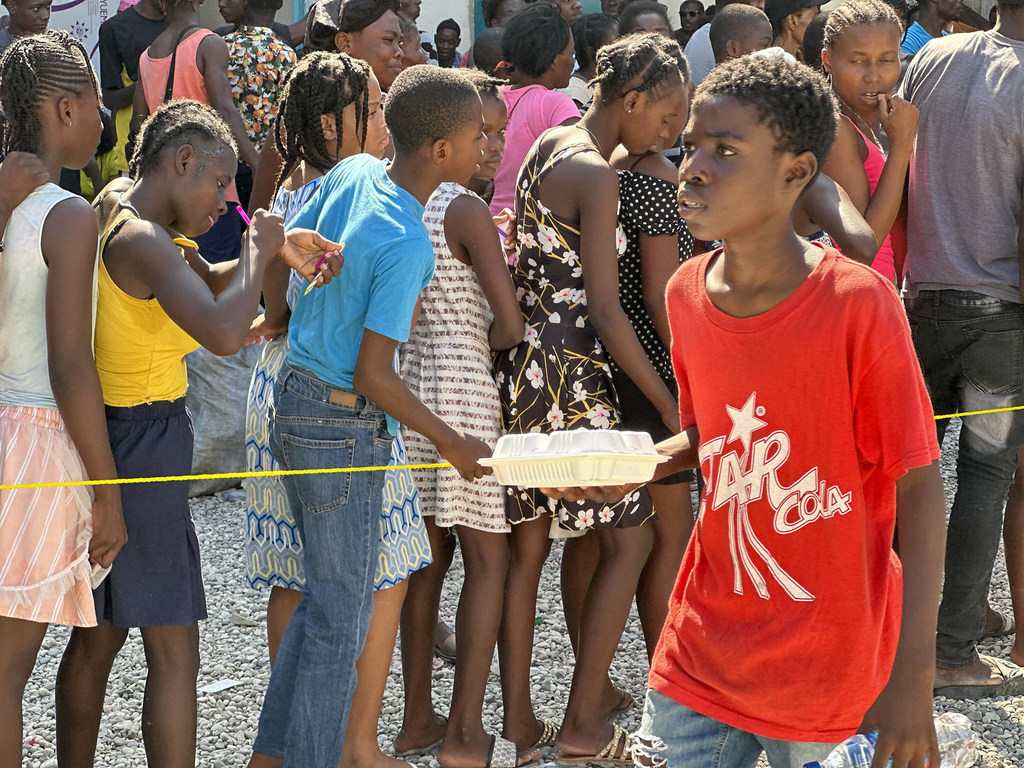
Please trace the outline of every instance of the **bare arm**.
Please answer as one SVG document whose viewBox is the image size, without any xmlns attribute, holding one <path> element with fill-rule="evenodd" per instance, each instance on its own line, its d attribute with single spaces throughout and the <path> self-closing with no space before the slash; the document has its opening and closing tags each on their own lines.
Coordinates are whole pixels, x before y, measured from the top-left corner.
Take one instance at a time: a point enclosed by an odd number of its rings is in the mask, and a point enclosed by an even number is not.
<svg viewBox="0 0 1024 768">
<path fill-rule="evenodd" d="M 41 245 L 49 270 L 46 299 L 46 328 L 50 383 L 61 416 L 81 458 L 89 479 L 115 479 L 117 475 L 108 435 L 101 387 L 92 352 L 92 291 L 98 233 L 96 216 L 84 200 L 73 198 L 60 203 L 53 208 L 43 228 Z M 127 539 L 121 506 L 120 490 L 116 485 L 94 486 L 94 502 L 92 508 L 93 533 L 89 548 L 91 561 L 105 567 L 111 563 Z"/>
<path fill-rule="evenodd" d="M 903 571 L 903 610 L 899 640 L 890 678 L 885 688 L 866 715 L 860 730 L 879 730 L 878 743 L 872 764 L 873 768 L 883 768 L 892 756 L 896 765 L 924 766 L 926 758 L 931 765 L 938 765 L 940 759 L 933 722 L 932 705 L 935 659 L 935 634 L 945 552 L 946 529 L 944 492 L 938 464 L 936 460 L 930 465 L 911 470 L 897 482 L 897 522 Z"/>
<path fill-rule="evenodd" d="M 595 164 L 585 169 L 578 185 L 581 238 L 580 254 L 590 322 L 609 353 L 656 408 L 664 421 L 675 432 L 678 428 L 678 414 L 675 400 L 649 361 L 620 303 L 616 245 L 618 179 L 615 170 Z"/>
<path fill-rule="evenodd" d="M 652 236 L 641 232 L 639 239 L 640 261 L 643 301 L 661 341 L 668 348 L 671 343 L 671 333 L 669 325 L 665 295 L 668 282 L 679 267 L 679 235 L 664 235 Z M 635 166 L 636 171 L 676 184 L 678 180 L 678 172 L 673 164 L 658 152 L 646 157 Z"/>
<path fill-rule="evenodd" d="M 477 460 L 491 455 L 491 449 L 479 439 L 465 435 L 453 428 L 437 416 L 410 391 L 393 367 L 394 352 L 400 342 L 367 329 L 363 333 L 354 373 L 353 386 L 358 393 L 371 400 L 400 423 L 425 436 L 435 445 L 442 458 L 449 462 L 467 479 L 479 478 L 492 471 L 479 465 Z"/>
<path fill-rule="evenodd" d="M 143 123 L 150 113 L 149 107 L 145 95 L 144 87 L 140 84 L 135 90 L 133 96 L 133 113 L 130 124 L 130 134 L 137 134 Z"/>
<path fill-rule="evenodd" d="M 905 182 L 917 124 L 917 110 L 908 103 L 893 96 L 892 117 L 883 118 L 883 125 L 890 121 L 890 153 L 875 190 L 871 194 L 859 148 L 864 140 L 848 120 L 841 120 L 834 148 L 822 170 L 846 191 L 871 228 L 879 247 L 888 235 L 896 219 L 902 201 Z"/>
<path fill-rule="evenodd" d="M 797 202 L 809 218 L 831 236 L 844 255 L 863 264 L 870 265 L 877 254 L 879 244 L 872 229 L 845 190 L 829 177 L 821 172 Z"/>
<path fill-rule="evenodd" d="M 259 165 L 254 173 L 248 213 L 250 217 L 259 208 L 269 209 L 273 199 L 278 176 L 283 165 L 283 161 L 273 140 L 277 129 L 275 121 L 274 130 L 264 143 L 260 155 Z"/>
<path fill-rule="evenodd" d="M 465 263 L 471 264 L 494 316 L 489 335 L 490 346 L 494 350 L 505 350 L 521 342 L 525 331 L 525 323 L 520 309 L 494 221 L 486 204 L 479 199 L 468 195 L 462 195 L 450 203 L 445 214 L 444 225 L 445 237 L 454 256 Z"/>
<path fill-rule="evenodd" d="M 38 187 L 49 181 L 49 174 L 44 163 L 34 154 L 22 152 L 11 152 L 0 163 L 0 235 L 4 231 L 15 208 Z"/>
<path fill-rule="evenodd" d="M 241 117 L 233 99 L 227 75 L 229 61 L 227 44 L 220 38 L 214 35 L 209 35 L 200 43 L 197 53 L 198 62 L 204 78 L 204 82 L 211 105 L 218 112 L 228 125 L 238 147 L 240 158 L 253 171 L 257 171 L 259 159 L 254 146 L 248 135 Z"/>
<path fill-rule="evenodd" d="M 103 103 L 105 107 L 113 112 L 133 105 L 136 87 L 137 83 L 135 83 L 119 88 L 107 88 L 103 89 L 102 94 Z"/>
</svg>

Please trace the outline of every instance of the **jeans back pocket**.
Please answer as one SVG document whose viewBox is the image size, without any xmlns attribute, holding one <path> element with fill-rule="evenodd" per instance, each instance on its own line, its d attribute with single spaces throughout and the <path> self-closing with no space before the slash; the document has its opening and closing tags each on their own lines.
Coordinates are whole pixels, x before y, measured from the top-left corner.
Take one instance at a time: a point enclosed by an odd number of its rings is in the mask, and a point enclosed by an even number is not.
<svg viewBox="0 0 1024 768">
<path fill-rule="evenodd" d="M 285 456 L 285 465 L 290 469 L 318 469 L 353 468 L 356 439 L 313 439 L 282 433 L 280 439 Z M 320 514 L 342 507 L 348 503 L 351 480 L 351 472 L 322 473 L 294 475 L 292 479 L 299 500 L 304 510 L 314 514 Z"/>
<path fill-rule="evenodd" d="M 964 328 L 963 333 L 972 341 L 961 356 L 961 363 L 964 376 L 974 386 L 982 392 L 992 396 L 1005 396 L 1020 393 L 1024 384 L 1022 377 L 1022 359 L 1024 355 L 1024 329 L 1012 329 L 992 331 L 975 328 Z"/>
</svg>

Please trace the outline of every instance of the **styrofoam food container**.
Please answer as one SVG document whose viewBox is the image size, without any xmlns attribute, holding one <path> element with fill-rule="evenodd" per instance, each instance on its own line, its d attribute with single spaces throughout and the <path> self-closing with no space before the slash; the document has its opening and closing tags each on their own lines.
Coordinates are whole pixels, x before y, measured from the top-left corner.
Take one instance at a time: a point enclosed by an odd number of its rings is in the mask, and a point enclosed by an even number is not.
<svg viewBox="0 0 1024 768">
<path fill-rule="evenodd" d="M 499 483 L 527 488 L 540 487 L 568 487 L 618 485 L 647 482 L 652 478 L 657 465 L 669 459 L 656 453 L 652 439 L 647 433 L 610 430 L 577 429 L 546 434 L 534 433 L 504 436 L 499 439 L 491 458 L 479 460 L 481 465 L 492 467 Z"/>
</svg>

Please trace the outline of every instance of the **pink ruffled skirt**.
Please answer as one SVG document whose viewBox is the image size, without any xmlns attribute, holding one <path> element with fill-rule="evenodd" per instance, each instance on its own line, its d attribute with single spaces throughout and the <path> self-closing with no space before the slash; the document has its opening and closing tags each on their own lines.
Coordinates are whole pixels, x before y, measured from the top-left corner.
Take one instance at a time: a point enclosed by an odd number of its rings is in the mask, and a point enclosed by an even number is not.
<svg viewBox="0 0 1024 768">
<path fill-rule="evenodd" d="M 7 490 L 0 490 L 0 615 L 30 621 L 78 626 L 95 626 L 97 622 L 90 581 L 91 567 L 87 550 L 92 532 L 91 519 L 92 493 L 88 486 Z M 43 408 L 0 406 L 0 485 L 84 480 L 86 476 L 80 457 L 57 411 Z"/>
</svg>

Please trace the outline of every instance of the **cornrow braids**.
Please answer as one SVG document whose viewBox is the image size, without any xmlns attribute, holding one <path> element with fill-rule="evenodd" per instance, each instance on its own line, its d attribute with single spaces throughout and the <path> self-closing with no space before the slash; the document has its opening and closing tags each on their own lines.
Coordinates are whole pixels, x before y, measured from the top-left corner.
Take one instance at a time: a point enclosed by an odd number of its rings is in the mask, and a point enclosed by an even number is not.
<svg viewBox="0 0 1024 768">
<path fill-rule="evenodd" d="M 503 103 L 503 98 L 501 92 L 501 88 L 505 85 L 507 85 L 506 81 L 494 77 L 479 69 L 466 69 L 462 74 L 473 84 L 480 98 L 489 97 Z"/>
<path fill-rule="evenodd" d="M 677 44 L 657 33 L 639 33 L 624 37 L 598 50 L 595 78 L 591 81 L 596 87 L 595 100 L 599 99 L 603 104 L 610 104 L 631 91 L 643 92 L 654 89 L 676 77 L 685 80 L 678 63 L 680 57 Z"/>
<path fill-rule="evenodd" d="M 87 53 L 81 42 L 63 30 L 48 30 L 40 34 L 16 38 L 0 58 L 0 128 L 2 132 L 2 156 L 14 151 L 37 153 L 42 126 L 39 115 L 43 102 L 56 94 L 69 93 L 79 97 L 90 91 L 100 98 L 99 85 Z"/>
<path fill-rule="evenodd" d="M 848 28 L 878 24 L 892 24 L 898 29 L 901 37 L 904 31 L 903 22 L 891 5 L 881 0 L 849 0 L 829 12 L 824 28 L 823 47 L 832 51 L 837 40 Z"/>
<path fill-rule="evenodd" d="M 820 171 L 832 147 L 838 126 L 838 109 L 836 100 L 828 83 L 822 75 L 803 64 L 778 56 L 745 56 L 719 64 L 697 89 L 694 106 L 718 96 L 727 97 L 753 109 L 759 122 L 769 128 L 775 136 L 777 153 L 791 152 L 797 154 L 807 151 L 814 153 Z"/>
<path fill-rule="evenodd" d="M 576 61 L 579 68 L 584 70 L 595 64 L 597 51 L 609 37 L 614 37 L 618 35 L 619 27 L 619 21 L 617 17 L 610 14 L 600 13 L 584 14 L 574 23 L 572 27 Z"/>
<path fill-rule="evenodd" d="M 343 110 L 351 104 L 355 104 L 355 125 L 359 134 L 360 150 L 365 144 L 369 114 L 370 66 L 363 61 L 344 54 L 318 51 L 304 57 L 287 75 L 279 97 L 279 111 L 275 128 L 275 144 L 284 162 L 277 181 L 277 188 L 302 160 L 325 174 L 337 162 L 335 155 L 342 141 Z M 328 147 L 319 118 L 325 114 L 333 114 L 338 135 L 337 147 Z"/>
<path fill-rule="evenodd" d="M 210 107 L 197 101 L 188 99 L 180 99 L 166 102 L 147 118 L 141 127 L 129 165 L 130 175 L 138 180 L 158 166 L 160 153 L 169 146 L 181 146 L 188 144 L 207 154 L 219 154 L 225 146 L 237 157 L 237 149 L 229 128 L 217 112 Z"/>
</svg>

